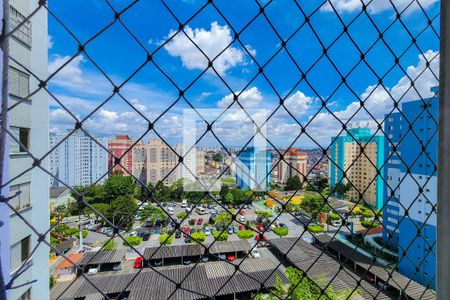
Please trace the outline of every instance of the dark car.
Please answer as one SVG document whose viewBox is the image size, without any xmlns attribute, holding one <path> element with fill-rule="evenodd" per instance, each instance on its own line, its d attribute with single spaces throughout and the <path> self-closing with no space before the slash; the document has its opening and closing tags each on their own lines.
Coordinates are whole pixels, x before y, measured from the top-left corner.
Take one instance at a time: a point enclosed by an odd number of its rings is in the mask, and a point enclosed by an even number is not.
<svg viewBox="0 0 450 300">
<path fill-rule="evenodd" d="M 191 241 L 191 240 L 190 236 L 186 236 L 184 242 L 186 243 L 190 243 Z"/>
<path fill-rule="evenodd" d="M 215 224 L 215 219 L 216 215 L 215 214 L 211 214 L 210 219 L 209 217 L 208 223 L 211 225 Z"/>
<path fill-rule="evenodd" d="M 199 218 L 197 221 L 197 225 L 202 225 L 203 221 L 203 218 Z"/>
<path fill-rule="evenodd" d="M 144 233 L 142 236 L 142 240 L 144 241 L 148 241 L 150 236 L 150 234 L 148 233 Z"/>
<path fill-rule="evenodd" d="M 285 228 L 289 227 L 285 224 L 283 223 L 282 223 L 280 223 L 279 226 Z"/>
<path fill-rule="evenodd" d="M 175 238 L 180 238 L 181 236 L 181 232 L 180 231 L 176 231 L 175 236 Z"/>
<path fill-rule="evenodd" d="M 162 266 L 162 260 L 155 260 L 151 262 L 151 264 L 153 267 L 157 267 Z"/>
</svg>

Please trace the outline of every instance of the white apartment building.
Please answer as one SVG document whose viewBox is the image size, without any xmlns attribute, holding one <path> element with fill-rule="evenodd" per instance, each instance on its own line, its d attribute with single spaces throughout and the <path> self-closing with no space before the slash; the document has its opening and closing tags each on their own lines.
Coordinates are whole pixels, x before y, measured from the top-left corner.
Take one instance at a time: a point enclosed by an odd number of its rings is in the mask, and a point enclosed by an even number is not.
<svg viewBox="0 0 450 300">
<path fill-rule="evenodd" d="M 96 137 L 95 141 L 81 131 L 72 134 L 66 139 L 55 149 L 51 153 L 49 157 L 49 164 L 50 172 L 59 179 L 52 178 L 50 179 L 52 187 L 62 186 L 61 181 L 70 186 L 84 186 L 92 184 L 98 181 L 99 185 L 107 179 L 108 163 L 107 142 L 105 138 Z M 67 136 L 65 135 L 60 135 L 50 134 L 50 147 L 51 149 Z"/>
<path fill-rule="evenodd" d="M 46 79 L 48 75 L 47 56 L 48 46 L 47 13 L 46 9 L 40 9 L 33 17 L 17 30 L 9 40 L 10 46 L 8 54 L 20 63 L 9 61 L 9 89 L 10 107 L 15 104 L 18 105 L 9 111 L 9 127 L 14 136 L 21 141 L 22 146 L 10 138 L 9 147 L 10 158 L 8 175 L 10 179 L 17 178 L 10 183 L 9 190 L 11 196 L 20 191 L 20 195 L 9 201 L 20 213 L 39 232 L 45 232 L 49 227 L 49 176 L 38 167 L 26 172 L 33 164 L 32 158 L 27 153 L 28 149 L 37 159 L 47 153 L 49 145 L 48 130 L 49 111 L 48 94 L 42 90 L 34 94 L 31 98 L 27 98 L 30 93 L 38 89 L 38 81 L 29 73 L 31 72 L 40 78 Z M 30 258 L 31 251 L 38 243 L 37 237 L 28 226 L 16 214 L 11 212 L 9 222 L 9 233 L 10 257 L 9 261 L 2 260 L 3 267 L 10 270 L 11 276 L 23 264 L 30 264 L 29 268 L 14 282 L 14 286 L 19 286 L 28 282 L 37 281 L 9 291 L 8 298 L 13 299 L 37 299 L 42 300 L 49 299 L 49 247 L 41 243 Z M 9 15 L 10 29 L 14 28 L 24 20 L 38 5 L 37 1 L 25 0 L 9 0 Z M 48 162 L 45 160 L 39 163 L 43 168 L 48 169 Z M 8 241 L 8 237 L 2 235 L 2 242 Z"/>
</svg>

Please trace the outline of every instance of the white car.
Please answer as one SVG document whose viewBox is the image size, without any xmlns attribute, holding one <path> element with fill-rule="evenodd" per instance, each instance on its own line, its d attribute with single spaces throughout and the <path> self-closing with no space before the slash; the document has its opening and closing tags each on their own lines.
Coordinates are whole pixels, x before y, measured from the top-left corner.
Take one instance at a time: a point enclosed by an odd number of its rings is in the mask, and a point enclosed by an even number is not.
<svg viewBox="0 0 450 300">
<path fill-rule="evenodd" d="M 205 235 L 208 236 L 211 234 L 211 231 L 209 227 L 205 227 L 204 230 Z"/>
<path fill-rule="evenodd" d="M 239 222 L 245 222 L 245 217 L 244 216 L 240 216 L 239 218 Z"/>
<path fill-rule="evenodd" d="M 255 258 L 260 258 L 261 256 L 259 251 L 260 250 L 255 247 L 251 252 L 252 257 Z"/>
<path fill-rule="evenodd" d="M 332 222 L 332 226 L 336 227 L 340 227 L 342 224 L 342 220 L 340 219 L 338 220 L 333 220 Z"/>
<path fill-rule="evenodd" d="M 98 265 L 94 267 L 93 267 L 88 270 L 88 275 L 94 275 L 98 273 L 99 269 Z"/>
</svg>

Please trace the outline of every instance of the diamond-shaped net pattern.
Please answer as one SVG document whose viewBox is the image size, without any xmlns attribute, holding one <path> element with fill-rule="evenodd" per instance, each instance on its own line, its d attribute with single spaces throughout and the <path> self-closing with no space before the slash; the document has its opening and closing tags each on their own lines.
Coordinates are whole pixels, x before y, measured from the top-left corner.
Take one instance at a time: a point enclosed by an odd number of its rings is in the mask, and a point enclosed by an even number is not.
<svg viewBox="0 0 450 300">
<path fill-rule="evenodd" d="M 2 132 L 29 157 L 29 165 L 13 177 L 3 177 L 1 187 L 13 186 L 15 180 L 37 169 L 71 191 L 76 203 L 63 211 L 45 231 L 38 231 L 15 202 L 20 192 L 2 200 L 39 240 L 28 253 L 30 259 L 38 247 L 45 247 L 73 264 L 77 277 L 67 282 L 57 282 L 51 289 L 51 299 L 193 299 L 237 297 L 263 299 L 382 299 L 396 298 L 430 299 L 435 297 L 433 289 L 435 274 L 429 270 L 426 282 L 417 283 L 416 275 L 423 274 L 429 261 L 435 263 L 435 239 L 429 225 L 436 217 L 436 200 L 431 191 L 437 172 L 436 157 L 437 123 L 436 104 L 437 89 L 432 96 L 419 85 L 425 75 L 438 86 L 437 63 L 440 53 L 427 51 L 422 42 L 424 35 L 435 46 L 439 45 L 439 11 L 431 13 L 424 1 L 348 1 L 357 7 L 353 14 L 346 14 L 340 1 L 287 1 L 297 21 L 281 21 L 270 13 L 276 1 L 254 1 L 254 15 L 236 24 L 232 11 L 224 9 L 221 1 L 198 1 L 191 12 L 181 12 L 172 1 L 154 1 L 165 8 L 167 28 L 177 27 L 152 49 L 126 22 L 132 18 L 140 18 L 137 0 L 122 4 L 105 0 L 111 14 L 102 16 L 90 35 L 81 37 L 46 1 L 38 1 L 30 14 L 18 19 L 2 35 L 2 46 L 26 33 L 36 14 L 44 10 L 66 35 L 67 43 L 75 43 L 78 50 L 44 78 L 24 64 L 15 53 L 9 53 L 9 61 L 36 82 L 27 95 L 22 95 L 12 102 L 3 96 Z M 251 180 L 261 186 L 282 162 L 301 174 L 301 185 L 282 200 L 272 193 L 251 191 L 243 203 L 252 204 L 255 198 L 270 200 L 280 208 L 261 226 L 250 226 L 239 218 L 244 205 L 232 209 L 185 164 L 184 157 L 207 135 L 212 135 L 230 158 L 232 153 L 223 141 L 225 137 L 215 130 L 215 125 L 231 106 L 241 109 L 278 159 L 271 165 L 265 178 Z M 244 226 L 256 238 L 255 243 L 236 251 L 246 254 L 233 261 L 221 258 L 216 248 L 225 246 L 218 238 L 209 243 L 197 239 L 195 234 L 184 229 L 190 218 L 189 213 L 177 219 L 169 210 L 162 195 L 164 183 L 183 165 L 205 192 L 197 192 L 192 202 L 195 207 L 207 201 L 230 216 L 223 225 L 223 236 L 230 226 Z M 79 219 L 88 212 L 96 215 L 96 219 L 112 229 L 107 241 L 119 241 L 128 246 L 127 257 L 142 257 L 143 267 L 133 271 L 88 275 L 86 267 L 99 263 L 110 243 L 104 242 L 98 250 L 84 254 L 81 260 L 75 261 L 48 237 L 57 235 L 57 229 L 67 217 L 77 214 Z M 38 93 L 46 93 L 75 126 L 43 155 L 36 155 L 21 136 L 8 127 L 7 116 L 25 105 Z M 50 171 L 43 162 L 71 136 L 81 132 L 110 157 L 108 171 L 83 188 L 75 188 Z M 196 244 L 185 256 L 197 256 L 189 266 L 161 266 L 157 264 L 174 246 L 160 245 L 149 250 L 132 244 L 129 238 L 129 225 L 147 204 L 160 208 L 171 227 L 166 234 L 168 241 L 181 231 Z M 78 112 L 49 87 L 58 74 L 81 56 L 93 66 L 110 88 L 110 93 L 85 115 Z M 92 117 L 113 101 L 125 103 L 147 127 L 118 157 L 104 143 L 96 139 L 89 129 Z M 130 43 L 142 50 L 142 62 L 120 83 L 106 72 L 89 48 L 113 28 L 125 31 Z M 127 167 L 127 155 L 150 134 L 156 135 L 178 158 L 178 162 L 169 169 L 156 184 L 149 185 Z M 110 216 L 91 201 L 93 189 L 119 169 L 123 176 L 129 176 L 139 189 L 139 205 L 119 217 Z M 179 97 L 164 102 L 161 111 L 150 117 L 123 91 L 144 68 L 150 68 L 166 81 Z M 192 147 L 182 154 L 169 143 L 160 129 L 165 117 L 179 104 L 186 105 L 198 115 L 205 128 Z M 204 68 L 184 82 L 158 58 L 166 46 L 179 36 L 203 55 Z M 220 16 L 220 23 L 229 27 L 232 40 L 212 58 L 188 32 L 200 14 L 209 14 Z M 189 92 L 205 74 L 214 75 L 231 96 L 229 104 L 215 120 L 208 119 Z M 238 47 L 257 70 L 237 93 L 224 71 L 221 59 L 233 47 Z M 256 121 L 242 100 L 243 94 L 257 82 L 265 82 L 279 104 L 270 110 L 263 122 Z M 263 129 L 281 113 L 287 114 L 296 127 L 290 133 L 289 144 L 281 149 Z M 289 97 L 301 86 L 309 90 L 320 106 L 311 112 L 307 121 L 302 121 L 288 104 Z M 304 173 L 288 159 L 288 149 L 306 140 L 313 144 L 318 156 Z M 248 31 L 256 26 L 276 44 L 267 47 L 266 56 L 256 55 L 246 41 Z M 311 172 L 328 161 L 330 175 L 339 174 L 328 188 L 321 189 Z M 307 212 L 298 213 L 293 203 L 297 195 L 303 195 L 306 186 L 317 201 Z M 280 228 L 277 219 L 287 215 L 296 226 L 288 237 L 271 238 L 273 228 Z M 334 109 L 342 91 L 352 95 L 358 107 L 346 115 Z M 362 68 L 375 84 L 361 96 L 357 89 L 353 73 Z M 316 123 L 323 120 L 325 114 L 329 117 L 324 121 L 336 123 L 336 130 L 325 144 L 318 136 Z M 278 86 L 271 69 L 279 60 L 298 75 L 286 75 L 283 87 Z M 328 65 L 330 88 L 325 91 L 311 76 L 320 66 Z M 343 164 L 336 153 L 343 136 L 353 146 L 352 159 Z M 370 125 L 369 133 L 363 140 L 352 126 L 362 114 Z M 403 61 L 411 53 L 418 53 L 423 69 L 410 72 Z M 273 259 L 255 264 L 252 255 L 254 248 L 270 249 Z M 7 289 L 15 288 L 15 282 L 30 266 L 25 259 L 6 284 Z M 414 114 L 407 114 L 401 106 L 412 93 L 420 103 Z M 389 20 L 382 23 L 374 13 L 381 3 L 393 12 Z M 369 200 L 374 186 L 380 188 L 385 200 L 378 206 Z M 407 224 L 410 237 L 407 243 L 396 243 L 401 224 Z M 367 241 L 375 229 L 383 233 L 383 242 L 371 248 Z M 393 117 L 402 120 L 402 135 L 392 134 L 389 123 Z M 363 40 L 353 29 L 361 25 L 376 38 Z M 387 170 L 395 163 L 406 170 L 393 180 Z M 399 213 L 394 225 L 385 222 L 392 205 Z M 317 23 L 316 16 L 325 10 L 329 13 L 330 24 Z M 339 57 L 352 56 L 353 67 L 342 68 Z M 402 77 L 402 87 L 397 89 L 387 86 L 393 77 Z M 427 254 L 416 259 L 410 255 L 419 245 Z M 415 170 L 425 164 L 429 173 L 418 179 Z M 325 34 L 328 25 L 342 29 L 333 37 Z M 238 158 L 252 142 L 254 135 L 234 154 Z M 334 204 L 340 201 L 351 204 L 345 214 Z M 405 154 L 410 143 L 420 148 L 413 155 Z M 414 7 L 417 23 L 405 22 Z M 300 49 L 298 38 L 313 46 L 309 50 Z M 371 173 L 365 174 L 354 172 L 362 163 Z M 217 183 L 230 170 L 230 165 L 214 178 Z M 399 272 L 403 265 L 407 265 L 412 274 L 408 277 Z M 310 51 L 314 60 L 302 60 L 302 51 Z M 384 156 L 374 155 L 374 144 L 384 149 Z M 198 258 L 203 254 L 221 262 L 205 262 Z M 372 57 L 373 50 L 384 49 L 382 57 Z M 376 111 L 378 105 L 387 106 L 381 117 Z M 406 38 L 392 43 L 399 31 Z M 386 100 L 376 105 L 371 104 L 377 96 Z M 334 52 L 344 44 L 349 53 Z M 376 63 L 385 65 L 383 74 L 377 71 Z M 413 221 L 417 214 L 426 215 L 421 222 Z M 354 235 L 358 223 L 367 228 Z M 294 275 L 285 270 L 288 265 L 296 267 Z M 418 202 L 426 204 L 426 211 L 419 211 Z M 427 119 L 428 128 L 422 128 L 422 119 Z M 400 190 L 407 181 L 411 190 Z M 313 245 L 304 241 L 312 236 Z M 396 259 L 388 259 L 393 251 Z M 366 185 L 359 184 L 363 176 Z M 319 225 L 333 221 L 333 225 Z"/>
</svg>

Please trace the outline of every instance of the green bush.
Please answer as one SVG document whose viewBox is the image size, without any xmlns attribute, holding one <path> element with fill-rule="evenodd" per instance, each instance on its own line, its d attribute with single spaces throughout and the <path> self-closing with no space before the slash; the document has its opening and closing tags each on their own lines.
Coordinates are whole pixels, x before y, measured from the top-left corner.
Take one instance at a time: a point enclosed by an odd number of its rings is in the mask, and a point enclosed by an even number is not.
<svg viewBox="0 0 450 300">
<path fill-rule="evenodd" d="M 329 213 L 328 216 L 329 220 L 333 221 L 338 220 L 342 219 L 341 218 L 338 214 L 334 213 Z"/>
<path fill-rule="evenodd" d="M 128 236 L 126 237 L 125 238 L 125 242 L 124 240 L 123 245 L 129 247 L 129 245 L 134 246 L 134 247 L 139 245 L 142 241 L 142 238 L 138 236 Z"/>
<path fill-rule="evenodd" d="M 312 233 L 320 233 L 324 231 L 324 230 L 323 226 L 319 225 L 310 225 L 309 227 L 308 225 L 308 230 Z"/>
<path fill-rule="evenodd" d="M 159 241 L 161 245 L 168 245 L 172 244 L 174 238 L 173 235 L 170 235 L 164 234 L 160 236 Z"/>
<path fill-rule="evenodd" d="M 381 224 L 377 221 L 363 220 L 365 221 L 361 221 L 361 225 L 364 227 L 369 229 L 370 228 L 374 228 L 379 226 Z"/>
<path fill-rule="evenodd" d="M 106 251 L 113 250 L 116 248 L 116 243 L 114 239 L 109 239 L 111 240 L 106 240 L 103 242 L 104 248 L 103 246 L 102 251 Z"/>
<path fill-rule="evenodd" d="M 201 243 L 205 242 L 206 238 L 206 236 L 204 232 L 196 232 L 191 234 L 191 237 L 194 242 Z"/>
<path fill-rule="evenodd" d="M 238 238 L 242 240 L 246 240 L 250 239 L 255 236 L 254 235 L 253 231 L 249 230 L 239 230 L 237 233 Z"/>
<path fill-rule="evenodd" d="M 372 218 L 374 217 L 374 213 L 372 211 L 366 210 L 362 212 L 361 216 L 365 218 Z"/>
<path fill-rule="evenodd" d="M 180 220 L 184 219 L 187 215 L 187 213 L 185 212 L 181 212 L 176 215 L 179 220 Z"/>
<path fill-rule="evenodd" d="M 49 285 L 50 289 L 54 286 L 55 282 L 55 280 L 54 276 L 50 276 L 49 281 Z"/>
<path fill-rule="evenodd" d="M 228 233 L 226 231 L 220 232 L 222 231 L 217 231 L 213 233 L 214 239 L 218 241 L 227 241 L 228 239 Z"/>
<path fill-rule="evenodd" d="M 68 228 L 63 231 L 64 235 L 69 236 L 71 236 L 77 233 L 78 231 L 78 229 L 73 227 L 69 228 Z"/>
<path fill-rule="evenodd" d="M 88 236 L 88 232 L 87 230 L 83 230 L 82 233 L 82 237 L 85 238 Z M 75 234 L 76 238 L 78 238 L 79 240 L 80 236 L 79 231 L 78 230 Z"/>
<path fill-rule="evenodd" d="M 64 231 L 70 228 L 69 225 L 65 224 L 60 224 L 62 225 L 57 225 L 54 229 L 55 231 L 60 233 L 64 233 Z"/>
<path fill-rule="evenodd" d="M 273 232 L 277 235 L 281 237 L 289 235 L 288 234 L 288 228 L 284 227 L 277 227 L 273 229 Z"/>
<path fill-rule="evenodd" d="M 195 220 L 193 219 L 189 219 L 189 225 L 194 226 L 195 224 Z"/>
</svg>

